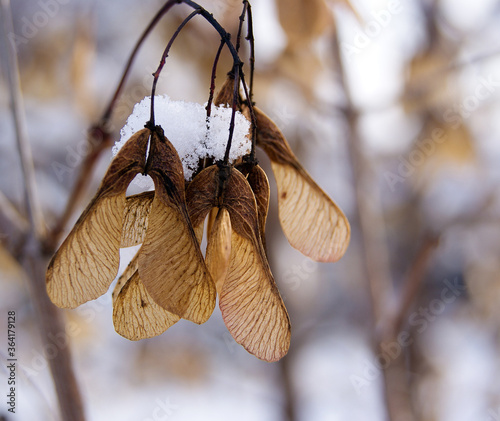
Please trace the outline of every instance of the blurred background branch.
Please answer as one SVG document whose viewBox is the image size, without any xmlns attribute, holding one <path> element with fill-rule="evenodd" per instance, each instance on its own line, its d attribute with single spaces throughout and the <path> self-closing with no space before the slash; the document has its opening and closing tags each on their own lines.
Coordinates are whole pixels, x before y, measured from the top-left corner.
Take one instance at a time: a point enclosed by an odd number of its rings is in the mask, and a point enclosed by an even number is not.
<svg viewBox="0 0 500 421">
<path fill-rule="evenodd" d="M 331 0 L 254 0 L 255 73 L 254 100 L 280 127 L 304 166 L 349 217 L 354 234 L 347 255 L 335 265 L 315 264 L 291 248 L 279 229 L 274 184 L 271 176 L 271 209 L 267 226 L 269 258 L 293 324 L 291 353 L 276 366 L 257 361 L 232 341 L 217 311 L 202 328 L 181 321 L 162 336 L 132 344 L 116 334 L 111 323 L 111 297 L 105 296 L 66 314 L 66 326 L 47 317 L 55 307 L 29 300 L 27 278 L 33 279 L 34 296 L 45 297 L 43 273 L 48 257 L 40 253 L 39 242 L 28 241 L 31 227 L 44 225 L 36 216 L 41 208 L 50 231 L 44 245 L 49 254 L 58 244 L 96 188 L 110 160 L 110 147 L 134 105 L 150 93 L 152 75 L 167 41 L 190 10 L 177 6 L 160 22 L 136 58 L 119 97 L 115 95 L 115 112 L 89 133 L 87 128 L 102 120 L 102 112 L 141 33 L 165 2 L 48 0 L 44 2 L 12 2 L 14 32 L 1 27 L 18 51 L 20 81 L 27 128 L 12 123 L 10 90 L 16 86 L 3 55 L 0 89 L 0 309 L 17 309 L 23 340 L 19 350 L 23 367 L 22 392 L 32 405 L 22 407 L 24 419 L 58 419 L 47 407 L 56 407 L 49 366 L 56 380 L 70 363 L 67 343 L 71 344 L 89 420 L 137 420 L 163 417 L 176 420 L 209 419 L 274 420 L 418 420 L 491 421 L 500 417 L 500 334 L 500 210 L 498 194 L 500 159 L 498 114 L 500 81 L 499 32 L 500 5 L 494 0 L 461 1 Z M 177 39 L 157 91 L 179 100 L 206 102 L 214 56 L 221 40 L 205 22 L 195 20 Z M 201 2 L 235 38 L 243 3 L 239 0 Z M 25 182 L 16 141 L 19 132 L 29 140 L 33 151 Z M 222 51 L 216 80 L 217 88 L 233 64 L 230 55 Z M 268 159 L 259 155 L 261 165 L 270 174 Z M 52 336 L 52 342 L 39 340 L 38 321 L 45 338 Z M 68 332 L 62 345 L 56 341 L 60 332 Z M 249 54 L 246 43 L 241 44 L 242 57 Z M 57 392 L 78 394 L 71 387 Z M 78 397 L 73 411 L 80 412 Z M 51 349 L 61 350 L 53 359 Z"/>
<path fill-rule="evenodd" d="M 7 77 L 9 89 L 12 116 L 14 123 L 18 155 L 23 179 L 25 206 L 28 222 L 17 212 L 7 199 L 3 200 L 3 212 L 16 227 L 24 238 L 18 258 L 26 273 L 31 287 L 31 296 L 37 313 L 43 345 L 52 346 L 57 350 L 56 354 L 49 362 L 58 400 L 61 419 L 65 421 L 84 421 L 83 407 L 79 390 L 73 370 L 70 350 L 68 346 L 62 348 L 56 338 L 66 336 L 64 323 L 60 310 L 53 305 L 46 294 L 45 285 L 45 274 L 47 263 L 47 257 L 43 252 L 43 244 L 46 232 L 42 210 L 38 197 L 35 179 L 35 172 L 28 135 L 23 103 L 16 48 L 9 40 L 9 35 L 14 33 L 12 21 L 10 0 L 1 0 L 2 36 L 2 60 Z"/>
</svg>

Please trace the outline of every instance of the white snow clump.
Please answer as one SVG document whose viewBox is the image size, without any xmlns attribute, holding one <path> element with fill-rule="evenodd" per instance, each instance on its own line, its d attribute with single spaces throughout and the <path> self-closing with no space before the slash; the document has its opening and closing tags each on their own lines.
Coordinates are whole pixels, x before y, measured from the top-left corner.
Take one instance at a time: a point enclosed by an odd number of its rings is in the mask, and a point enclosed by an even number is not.
<svg viewBox="0 0 500 421">
<path fill-rule="evenodd" d="M 228 138 L 232 108 L 221 106 L 213 106 L 207 125 L 206 108 L 200 104 L 181 101 L 174 101 L 165 95 L 161 96 L 155 96 L 155 124 L 162 127 L 166 136 L 175 148 L 182 162 L 185 179 L 189 181 L 198 166 L 199 159 L 210 158 L 217 160 L 223 160 Z M 150 119 L 150 113 L 151 97 L 147 97 L 134 106 L 133 113 L 129 116 L 125 125 L 120 132 L 121 138 L 114 146 L 112 151 L 114 156 L 133 134 L 144 128 L 145 123 Z M 251 141 L 248 135 L 251 123 L 238 111 L 235 117 L 235 125 L 229 159 L 230 163 L 250 152 L 251 146 Z"/>
</svg>

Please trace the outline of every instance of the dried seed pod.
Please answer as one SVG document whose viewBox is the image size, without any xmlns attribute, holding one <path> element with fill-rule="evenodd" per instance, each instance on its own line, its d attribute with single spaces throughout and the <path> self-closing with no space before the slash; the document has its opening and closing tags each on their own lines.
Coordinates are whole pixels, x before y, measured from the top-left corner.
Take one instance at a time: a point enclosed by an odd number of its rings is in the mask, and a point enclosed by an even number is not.
<svg viewBox="0 0 500 421">
<path fill-rule="evenodd" d="M 233 102 L 234 92 L 234 85 L 235 81 L 234 76 L 231 71 L 226 78 L 224 83 L 217 94 L 214 101 L 214 105 L 218 106 L 223 105 L 231 106 Z"/>
<path fill-rule="evenodd" d="M 282 228 L 288 240 L 292 246 L 314 260 L 324 262 L 334 262 L 340 259 L 346 251 L 350 237 L 350 227 L 347 219 L 341 210 L 315 182 L 301 165 L 295 156 L 283 135 L 274 122 L 261 111 L 254 107 L 257 123 L 257 145 L 263 149 L 270 159 L 278 190 L 279 217 Z"/>
<path fill-rule="evenodd" d="M 228 211 L 224 208 L 218 209 L 218 210 L 218 211 L 211 230 L 209 232 L 206 256 L 206 263 L 208 268 L 215 283 L 218 292 L 219 294 L 225 281 L 229 267 L 231 252 L 231 223 Z"/>
<path fill-rule="evenodd" d="M 247 180 L 254 194 L 257 206 L 258 214 L 259 229 L 262 243 L 264 247 L 266 251 L 265 232 L 265 228 L 269 206 L 270 192 L 269 182 L 267 176 L 264 171 L 259 165 L 252 166 L 252 167 L 247 176 Z"/>
<path fill-rule="evenodd" d="M 97 298 L 106 292 L 117 273 L 119 265 L 119 249 L 121 241 L 123 215 L 126 204 L 126 189 L 136 174 L 144 171 L 146 151 L 150 133 L 149 129 L 143 129 L 131 137 L 113 160 L 104 177 L 98 191 L 78 220 L 70 233 L 51 260 L 46 273 L 46 285 L 48 294 L 54 304 L 63 308 L 74 308 L 86 302 Z"/>
<path fill-rule="evenodd" d="M 213 165 L 204 169 L 198 174 L 194 178 L 189 184 L 186 190 L 186 201 L 190 220 L 196 233 L 203 232 L 204 221 L 211 209 L 218 206 L 217 200 L 218 182 L 219 184 L 218 175 L 219 168 L 215 165 Z"/>
<path fill-rule="evenodd" d="M 120 247 L 124 248 L 137 245 L 142 244 L 147 230 L 149 214 L 154 197 L 154 190 L 131 196 L 126 198 L 126 204 L 124 213 L 122 234 Z"/>
<path fill-rule="evenodd" d="M 218 214 L 219 212 L 219 208 L 215 207 L 213 207 L 210 211 L 207 218 L 207 238 L 209 239 Z"/>
<path fill-rule="evenodd" d="M 307 45 L 313 40 L 319 36 L 333 23 L 332 15 L 329 11 L 328 7 L 324 0 L 278 0 L 276 4 L 280 23 L 287 36 L 289 45 L 295 46 L 296 45 L 302 46 Z"/>
<path fill-rule="evenodd" d="M 252 191 L 245 177 L 238 170 L 233 169 L 227 184 L 223 205 L 229 212 L 232 227 L 230 264 L 226 278 L 220 293 L 219 303 L 224 321 L 233 338 L 252 354 L 266 361 L 277 361 L 288 352 L 291 331 L 289 317 L 270 270 L 263 246 L 260 240 L 257 212 L 257 205 Z"/>
<path fill-rule="evenodd" d="M 118 280 L 113 292 L 113 322 L 116 332 L 122 336 L 130 340 L 138 340 L 152 337 L 160 335 L 180 319 L 178 316 L 169 312 L 155 303 L 146 290 L 140 279 L 138 271 L 138 253 L 136 255 Z"/>
<path fill-rule="evenodd" d="M 290 341 L 290 324 L 289 317 L 273 278 L 268 264 L 261 238 L 257 205 L 252 189 L 243 174 L 234 168 L 230 169 L 229 177 L 223 186 L 220 185 L 218 166 L 213 166 L 204 170 L 193 179 L 186 192 L 189 213 L 194 226 L 202 225 L 205 218 L 213 207 L 221 208 L 212 229 L 207 249 L 207 264 L 215 275 L 219 294 L 219 303 L 224 321 L 233 338 L 248 351 L 261 359 L 268 361 L 276 361 L 287 353 Z M 227 244 L 229 225 L 231 229 L 230 250 Z M 228 251 L 230 256 L 227 270 L 225 265 Z M 229 216 L 229 221 L 225 223 L 226 211 Z"/>
<path fill-rule="evenodd" d="M 214 309 L 216 292 L 215 286 L 205 265 L 194 230 L 191 224 L 186 206 L 184 180 L 181 162 L 175 149 L 164 135 L 156 131 L 152 133 L 150 151 L 151 160 L 147 171 L 155 183 L 155 194 L 149 216 L 148 229 L 139 256 L 139 275 L 146 289 L 156 303 L 168 311 L 196 323 L 202 323 L 208 320 Z"/>
</svg>

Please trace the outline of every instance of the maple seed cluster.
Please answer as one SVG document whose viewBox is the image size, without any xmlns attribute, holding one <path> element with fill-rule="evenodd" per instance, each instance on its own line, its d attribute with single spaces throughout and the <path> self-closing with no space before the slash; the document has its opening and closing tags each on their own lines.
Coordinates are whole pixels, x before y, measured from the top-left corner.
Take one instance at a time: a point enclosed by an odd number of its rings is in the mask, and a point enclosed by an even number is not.
<svg viewBox="0 0 500 421">
<path fill-rule="evenodd" d="M 176 151 L 159 126 L 148 125 L 128 140 L 113 160 L 96 194 L 50 262 L 46 277 L 48 295 L 55 304 L 64 308 L 74 308 L 105 293 L 118 273 L 120 248 L 141 245 L 139 250 L 116 284 L 113 294 L 113 319 L 116 332 L 133 341 L 159 335 L 182 318 L 201 324 L 208 320 L 214 309 L 217 293 L 224 322 L 234 339 L 252 354 L 265 361 L 275 361 L 286 355 L 290 342 L 290 320 L 267 261 L 264 234 L 270 194 L 267 176 L 256 162 L 244 158 L 232 166 L 221 162 L 200 169 L 191 182 L 185 183 L 181 161 Z M 248 117 L 254 112 L 256 144 L 264 150 L 270 159 L 278 190 L 279 219 L 284 232 L 291 245 L 314 260 L 324 262 L 335 262 L 344 254 L 350 238 L 350 227 L 343 213 L 312 179 L 297 160 L 279 129 L 265 114 L 255 107 L 251 110 L 240 98 L 237 109 Z M 156 190 L 128 197 L 125 190 L 138 173 L 150 175 Z M 234 80 L 229 76 L 216 99 L 215 104 L 228 104 L 232 101 Z M 204 223 L 208 217 L 207 248 L 204 258 L 199 246 L 203 237 Z"/>
</svg>

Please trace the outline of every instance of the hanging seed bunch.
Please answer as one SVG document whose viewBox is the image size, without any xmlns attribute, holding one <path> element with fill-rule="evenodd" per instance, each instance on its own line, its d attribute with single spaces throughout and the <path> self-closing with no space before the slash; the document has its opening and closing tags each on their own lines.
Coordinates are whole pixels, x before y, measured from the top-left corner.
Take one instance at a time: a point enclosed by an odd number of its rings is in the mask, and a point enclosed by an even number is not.
<svg viewBox="0 0 500 421">
<path fill-rule="evenodd" d="M 169 42 L 154 76 L 149 120 L 142 129 L 132 135 L 117 152 L 106 173 L 96 194 L 50 262 L 46 275 L 47 291 L 53 303 L 62 308 L 74 308 L 107 292 L 118 272 L 121 248 L 140 245 L 139 250 L 119 279 L 113 292 L 113 320 L 116 331 L 127 339 L 136 340 L 160 335 L 179 320 L 184 319 L 200 324 L 208 320 L 214 310 L 217 294 L 224 322 L 235 341 L 258 358 L 274 362 L 287 354 L 291 334 L 289 317 L 270 269 L 265 248 L 265 229 L 270 193 L 268 178 L 255 159 L 255 147 L 261 147 L 270 159 L 278 190 L 279 219 L 283 230 L 291 245 L 313 260 L 332 263 L 341 258 L 349 243 L 350 227 L 344 214 L 313 180 L 298 161 L 277 125 L 252 103 L 253 61 L 253 42 L 250 4 L 244 0 L 236 47 L 230 42 L 228 34 L 209 13 L 194 2 L 182 0 L 195 9 L 181 24 Z M 224 154 L 207 153 L 186 178 L 182 160 L 160 125 L 156 125 L 154 104 L 156 84 L 173 41 L 188 21 L 200 14 L 221 34 L 221 43 L 214 62 L 210 98 L 206 106 L 208 131 L 213 104 L 231 107 Z M 241 156 L 230 156 L 236 120 L 244 116 L 250 121 L 250 145 Z M 218 94 L 213 101 L 215 73 L 220 52 L 225 45 L 232 52 L 234 64 Z M 250 83 L 247 87 L 238 52 L 242 24 L 246 15 L 249 23 L 247 37 L 250 41 Z M 148 175 L 154 183 L 154 191 L 126 197 L 127 188 L 137 174 Z M 207 217 L 207 249 L 204 257 L 200 249 Z"/>
</svg>

